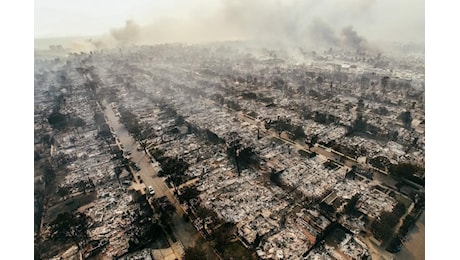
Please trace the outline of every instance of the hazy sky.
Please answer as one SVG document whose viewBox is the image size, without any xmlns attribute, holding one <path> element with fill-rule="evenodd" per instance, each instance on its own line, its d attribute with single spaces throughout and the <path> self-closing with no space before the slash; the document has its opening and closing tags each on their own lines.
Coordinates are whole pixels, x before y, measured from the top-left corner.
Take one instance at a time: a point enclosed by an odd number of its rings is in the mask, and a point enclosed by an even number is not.
<svg viewBox="0 0 460 260">
<path fill-rule="evenodd" d="M 164 9 L 171 1 L 133 0 L 135 1 L 121 0 L 81 0 L 77 1 L 55 0 L 36 0 L 34 3 L 34 22 L 35 28 L 34 33 L 35 37 L 81 36 L 102 34 L 108 32 L 110 28 L 122 26 L 127 19 L 135 19 L 141 22 L 140 16 L 146 18 L 148 13 L 154 14 L 159 12 L 154 10 L 159 6 Z"/>
<path fill-rule="evenodd" d="M 36 38 L 43 37 L 79 36 L 94 35 L 106 33 L 112 28 L 124 26 L 126 20 L 134 20 L 137 24 L 146 25 L 160 18 L 186 16 L 196 11 L 196 7 L 208 6 L 210 8 L 215 9 L 215 1 L 209 0 L 194 1 L 180 0 L 82 0 L 75 1 L 61 0 L 36 0 L 34 3 L 34 21 L 35 29 L 34 34 Z"/>
<path fill-rule="evenodd" d="M 189 40 L 216 40 L 246 38 L 266 39 L 287 38 L 292 41 L 312 36 L 311 32 L 319 33 L 324 37 L 338 38 L 348 26 L 347 30 L 356 36 L 377 41 L 381 40 L 424 42 L 425 34 L 425 15 L 424 0 L 271 0 L 130 0 L 82 0 L 76 1 L 54 0 L 35 0 L 34 33 L 35 38 L 50 37 L 109 35 L 114 29 L 119 30 L 119 36 L 126 30 L 134 29 L 141 40 L 159 42 Z M 133 20 L 128 27 L 127 20 Z"/>
</svg>

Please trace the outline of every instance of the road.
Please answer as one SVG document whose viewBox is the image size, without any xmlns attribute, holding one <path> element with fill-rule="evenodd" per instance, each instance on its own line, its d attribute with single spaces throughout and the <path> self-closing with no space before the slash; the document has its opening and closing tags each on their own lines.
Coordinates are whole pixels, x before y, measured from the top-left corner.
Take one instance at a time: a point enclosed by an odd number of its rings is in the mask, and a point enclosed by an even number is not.
<svg viewBox="0 0 460 260">
<path fill-rule="evenodd" d="M 182 208 L 165 183 L 163 178 L 158 177 L 157 173 L 157 169 L 151 162 L 149 157 L 144 150 L 137 150 L 138 146 L 137 142 L 129 133 L 123 124 L 120 123 L 112 108 L 106 104 L 105 114 L 109 125 L 116 134 L 118 139 L 123 146 L 125 151 L 131 151 L 131 160 L 139 165 L 140 171 L 133 170 L 136 182 L 144 183 L 146 187 L 151 185 L 155 191 L 154 197 L 158 198 L 161 197 L 166 196 L 176 208 L 178 212 L 181 216 L 184 212 Z"/>
<path fill-rule="evenodd" d="M 198 233 L 195 229 L 192 224 L 183 220 L 182 216 L 185 212 L 178 201 L 167 186 L 162 178 L 157 176 L 157 169 L 151 162 L 149 157 L 143 150 L 139 151 L 137 149 L 138 145 L 134 138 L 129 133 L 123 124 L 120 123 L 112 107 L 108 104 L 104 102 L 105 110 L 105 115 L 107 122 L 116 134 L 119 141 L 123 146 L 125 151 L 131 151 L 131 160 L 139 165 L 140 171 L 133 170 L 134 178 L 137 183 L 144 183 L 146 187 L 151 185 L 155 191 L 154 198 L 166 197 L 176 209 L 176 213 L 171 220 L 174 233 L 178 240 L 180 240 L 184 247 L 188 247 L 193 246 L 193 237 Z"/>
<path fill-rule="evenodd" d="M 406 241 L 404 242 L 400 252 L 395 255 L 395 260 L 421 260 L 425 259 L 425 213 L 422 214 L 417 221 L 415 226 L 409 232 L 406 237 Z"/>
</svg>

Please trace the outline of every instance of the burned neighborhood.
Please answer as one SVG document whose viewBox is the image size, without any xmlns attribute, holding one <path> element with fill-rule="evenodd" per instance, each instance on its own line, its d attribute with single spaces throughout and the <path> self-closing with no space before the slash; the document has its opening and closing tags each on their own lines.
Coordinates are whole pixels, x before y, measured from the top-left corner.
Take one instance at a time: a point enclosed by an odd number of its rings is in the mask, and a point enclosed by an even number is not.
<svg viewBox="0 0 460 260">
<path fill-rule="evenodd" d="M 337 39 L 323 44 L 323 48 L 263 45 L 243 40 L 194 43 L 177 43 L 141 44 L 127 41 L 115 46 L 78 51 L 61 46 L 35 51 L 34 69 L 34 259 L 401 259 L 405 253 L 424 257 L 424 252 L 415 253 L 406 246 L 408 234 L 425 219 L 425 59 L 423 53 L 409 52 L 403 55 L 373 48 L 351 27 L 344 27 Z M 137 25 L 128 21 L 124 28 L 112 33 L 115 38 Z M 403 50 L 411 45 L 394 44 L 394 49 Z M 417 237 L 424 243 L 424 230 Z"/>
</svg>

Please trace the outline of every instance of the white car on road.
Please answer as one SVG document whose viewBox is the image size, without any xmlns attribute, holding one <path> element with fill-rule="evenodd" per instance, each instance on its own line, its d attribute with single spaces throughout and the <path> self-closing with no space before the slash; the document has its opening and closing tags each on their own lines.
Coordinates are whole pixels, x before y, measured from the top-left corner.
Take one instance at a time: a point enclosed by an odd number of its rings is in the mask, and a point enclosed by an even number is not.
<svg viewBox="0 0 460 260">
<path fill-rule="evenodd" d="M 154 195 L 155 193 L 155 192 L 152 186 L 148 186 L 148 188 L 147 189 L 150 195 Z"/>
</svg>

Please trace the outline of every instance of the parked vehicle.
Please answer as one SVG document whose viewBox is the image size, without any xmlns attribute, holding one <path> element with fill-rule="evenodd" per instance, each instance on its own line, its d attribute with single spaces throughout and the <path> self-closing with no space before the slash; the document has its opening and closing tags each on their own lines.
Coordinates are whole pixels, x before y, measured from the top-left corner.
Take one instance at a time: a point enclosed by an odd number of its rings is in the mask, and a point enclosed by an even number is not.
<svg viewBox="0 0 460 260">
<path fill-rule="evenodd" d="M 148 186 L 147 190 L 149 191 L 147 192 L 151 195 L 154 195 L 155 193 L 155 192 L 152 186 Z"/>
</svg>

